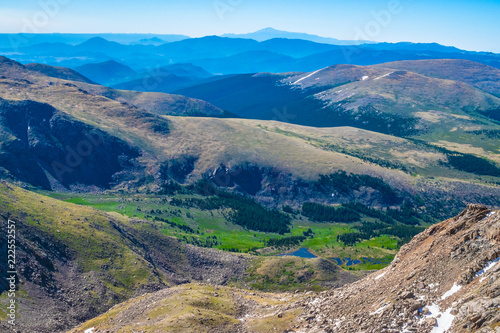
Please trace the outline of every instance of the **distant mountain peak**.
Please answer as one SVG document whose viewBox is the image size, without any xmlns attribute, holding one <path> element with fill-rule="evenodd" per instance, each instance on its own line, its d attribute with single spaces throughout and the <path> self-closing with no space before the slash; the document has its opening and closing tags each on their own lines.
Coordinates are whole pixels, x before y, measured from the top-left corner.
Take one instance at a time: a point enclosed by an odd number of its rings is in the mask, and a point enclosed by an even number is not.
<svg viewBox="0 0 500 333">
<path fill-rule="evenodd" d="M 335 38 L 319 36 L 305 33 L 291 32 L 276 29 L 271 27 L 267 27 L 251 33 L 243 34 L 227 34 L 221 35 L 221 37 L 238 38 L 247 38 L 256 40 L 260 42 L 275 38 L 300 39 L 306 40 L 318 43 L 338 45 L 357 45 L 365 43 L 372 43 L 368 41 L 344 40 L 340 40 Z"/>
<path fill-rule="evenodd" d="M 94 47 L 111 46 L 115 47 L 116 46 L 121 46 L 123 45 L 116 42 L 112 42 L 108 40 L 101 37 L 93 37 L 78 45 L 80 47 Z"/>
<path fill-rule="evenodd" d="M 284 32 L 279 30 L 278 30 L 271 27 L 267 27 L 257 31 L 258 32 Z"/>
<path fill-rule="evenodd" d="M 83 43 L 81 44 L 92 43 L 109 43 L 109 41 L 101 37 L 93 37 L 89 39 Z"/>
<path fill-rule="evenodd" d="M 110 61 L 102 62 L 101 65 L 110 65 L 119 66 L 128 67 L 114 60 L 108 60 Z"/>
</svg>

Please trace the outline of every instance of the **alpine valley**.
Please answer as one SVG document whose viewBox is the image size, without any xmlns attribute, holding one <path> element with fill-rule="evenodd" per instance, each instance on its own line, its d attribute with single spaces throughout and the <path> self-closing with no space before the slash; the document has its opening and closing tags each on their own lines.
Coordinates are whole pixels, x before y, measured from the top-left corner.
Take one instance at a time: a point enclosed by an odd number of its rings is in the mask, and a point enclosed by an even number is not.
<svg viewBox="0 0 500 333">
<path fill-rule="evenodd" d="M 466 51 L 437 44 L 355 42 L 267 29 L 251 34 L 191 38 L 180 35 L 90 34 L 0 34 L 0 89 L 0 226 L 2 273 L 15 270 L 17 282 L 13 290 L 7 279 L 0 280 L 0 331 L 5 332 L 109 332 L 500 332 L 500 54 Z M 15 293 L 16 325 L 9 324 L 11 293 Z M 15 245 L 15 268 L 5 254 Z M 15 229 L 14 239 L 4 230 Z"/>
</svg>

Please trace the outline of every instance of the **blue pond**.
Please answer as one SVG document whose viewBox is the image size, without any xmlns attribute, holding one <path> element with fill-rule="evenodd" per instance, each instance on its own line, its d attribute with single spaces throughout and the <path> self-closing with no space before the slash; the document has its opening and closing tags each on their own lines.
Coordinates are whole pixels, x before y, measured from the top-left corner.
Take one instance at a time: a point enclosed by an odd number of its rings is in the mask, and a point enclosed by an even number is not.
<svg viewBox="0 0 500 333">
<path fill-rule="evenodd" d="M 377 264 L 389 264 L 391 261 L 391 259 L 386 259 L 388 258 L 381 259 L 362 257 L 362 259 L 361 260 L 357 259 L 352 259 L 348 257 L 343 257 L 345 258 L 330 258 L 333 260 L 339 265 L 341 265 L 345 264 L 347 267 L 355 265 L 358 265 L 362 263 Z"/>
<path fill-rule="evenodd" d="M 295 256 L 303 258 L 317 258 L 317 256 L 316 256 L 310 252 L 307 248 L 300 248 L 300 249 L 294 252 L 291 253 L 281 254 L 277 256 Z"/>
</svg>

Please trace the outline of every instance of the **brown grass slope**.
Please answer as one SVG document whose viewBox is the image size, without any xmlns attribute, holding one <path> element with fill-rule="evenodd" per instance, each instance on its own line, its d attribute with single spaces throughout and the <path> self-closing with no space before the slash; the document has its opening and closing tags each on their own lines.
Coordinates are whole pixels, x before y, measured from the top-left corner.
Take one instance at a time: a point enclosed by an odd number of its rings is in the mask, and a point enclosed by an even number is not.
<svg viewBox="0 0 500 333">
<path fill-rule="evenodd" d="M 0 180 L 0 226 L 7 231 L 7 220 L 15 220 L 16 240 L 16 261 L 18 276 L 16 296 L 18 319 L 15 329 L 24 332 L 60 332 L 107 311 L 111 307 L 132 297 L 167 287 L 200 279 L 218 284 L 226 284 L 231 278 L 242 276 L 248 263 L 244 257 L 209 249 L 202 249 L 180 244 L 177 239 L 164 236 L 161 232 L 162 224 L 132 219 L 115 213 L 109 214 L 87 207 L 71 204 L 23 190 Z M 10 332 L 5 312 L 8 300 L 6 282 L 3 278 L 0 287 L 0 331 Z M 2 233 L 0 243 L 5 254 L 7 233 Z M 4 255 L 0 260 L 1 267 L 6 267 L 8 259 Z"/>
<path fill-rule="evenodd" d="M 159 114 L 204 116 L 216 116 L 225 115 L 224 111 L 206 102 L 200 100 L 188 98 L 183 96 L 160 93 L 147 93 L 115 90 L 107 87 L 95 84 L 78 73 L 66 68 L 49 66 L 40 64 L 33 64 L 23 65 L 4 57 L 0 57 L 0 69 L 2 73 L 2 78 L 7 79 L 27 80 L 32 83 L 38 83 L 49 84 L 50 82 L 71 85 L 77 87 L 94 95 L 102 96 L 116 100 L 121 103 L 128 103 L 132 106 L 138 107 L 144 110 Z M 27 78 L 30 77 L 31 81 Z"/>
<path fill-rule="evenodd" d="M 438 59 L 434 60 L 400 61 L 376 65 L 375 67 L 391 68 L 401 70 L 406 70 L 421 74 L 426 76 L 449 80 L 460 81 L 469 84 L 498 97 L 500 96 L 500 69 L 476 62 L 468 60 L 454 59 Z"/>
<path fill-rule="evenodd" d="M 498 121 L 500 106 L 499 90 L 500 78 L 499 70 L 482 64 L 463 60 L 423 60 L 396 62 L 372 66 L 336 65 L 313 72 L 291 75 L 280 82 L 293 90 L 301 89 L 307 95 L 308 90 L 314 93 L 313 97 L 323 102 L 327 107 L 324 112 L 339 113 L 351 121 L 359 120 L 359 127 L 366 128 L 379 126 L 384 133 L 395 133 L 400 136 L 445 136 L 451 131 L 466 131 L 486 128 L 498 130 Z M 390 124 L 392 128 L 377 123 L 381 118 Z"/>
</svg>

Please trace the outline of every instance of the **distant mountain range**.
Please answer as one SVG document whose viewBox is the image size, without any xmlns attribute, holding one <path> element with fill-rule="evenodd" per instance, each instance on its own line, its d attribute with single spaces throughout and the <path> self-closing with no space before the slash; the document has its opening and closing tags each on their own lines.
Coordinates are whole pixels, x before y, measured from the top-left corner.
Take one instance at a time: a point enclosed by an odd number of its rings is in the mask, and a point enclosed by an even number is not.
<svg viewBox="0 0 500 333">
<path fill-rule="evenodd" d="M 335 38 L 323 37 L 311 34 L 291 32 L 278 30 L 270 27 L 256 31 L 252 33 L 240 34 L 224 34 L 220 37 L 239 38 L 244 38 L 253 39 L 259 41 L 264 41 L 275 38 L 298 39 L 305 40 L 314 42 L 319 43 L 331 44 L 336 45 L 358 45 L 368 43 L 375 43 L 370 41 L 358 40 L 340 40 Z"/>
<path fill-rule="evenodd" d="M 472 203 L 461 213 L 465 203 L 476 202 L 500 208 L 500 54 L 465 51 L 437 44 L 387 43 L 355 45 L 338 45 L 308 40 L 321 37 L 264 29 L 249 39 L 212 36 L 197 38 L 167 35 L 32 35 L 32 44 L 8 45 L 0 51 L 24 63 L 0 55 L 0 226 L 10 232 L 0 232 L 0 247 L 16 251 L 16 279 L 0 279 L 0 332 L 12 331 L 10 301 L 15 293 L 16 332 L 63 333 L 144 331 L 167 332 L 446 332 L 499 332 L 500 212 Z M 0 256 L 0 266 L 6 267 L 12 263 L 8 255 Z M 314 259 L 295 257 L 299 251 Z M 367 275 L 388 265 L 382 272 Z"/>
<path fill-rule="evenodd" d="M 149 69 L 128 77 L 127 78 L 121 77 L 120 83 L 112 85 L 112 87 L 117 89 L 141 91 L 162 92 L 166 93 L 204 82 L 209 78 L 214 76 L 200 67 L 190 64 L 184 64 L 180 63 L 161 67 Z M 99 82 L 108 86 L 109 81 L 107 82 Z"/>
<path fill-rule="evenodd" d="M 82 41 L 82 35 L 71 35 L 67 38 L 62 35 L 44 35 L 13 47 L 8 41 L 15 35 L 0 35 L 0 53 L 22 63 L 38 63 L 75 69 L 88 64 L 114 61 L 128 67 L 137 72 L 143 72 L 150 68 L 158 68 L 174 64 L 187 63 L 201 67 L 209 73 L 217 75 L 267 72 L 280 73 L 298 71 L 312 71 L 336 64 L 371 65 L 394 61 L 436 59 L 467 59 L 500 68 L 500 54 L 466 51 L 433 43 L 374 43 L 358 45 L 340 45 L 349 43 L 329 41 L 319 43 L 317 38 L 311 38 L 298 34 L 277 32 L 267 29 L 259 33 L 275 38 L 268 39 L 255 37 L 259 40 L 247 38 L 209 36 L 198 38 L 188 38 L 176 37 L 170 43 L 166 35 L 144 37 L 144 35 L 118 36 L 97 35 Z M 111 84 L 120 84 L 115 77 Z"/>
<path fill-rule="evenodd" d="M 95 82 L 104 85 L 113 87 L 117 89 L 158 92 L 169 92 L 190 86 L 201 82 L 203 80 L 214 76 L 200 67 L 190 64 L 184 64 L 180 63 L 154 68 L 150 68 L 137 72 L 125 65 L 112 60 L 101 63 L 93 63 L 80 66 L 75 68 L 75 73 L 80 73 Z"/>
<path fill-rule="evenodd" d="M 115 33 L 91 34 L 51 33 L 47 34 L 41 33 L 32 34 L 28 33 L 21 33 L 17 34 L 0 34 L 0 48 L 7 48 L 16 49 L 44 43 L 60 43 L 72 45 L 80 44 L 94 37 L 100 37 L 110 41 L 126 44 L 150 44 L 151 42 L 164 41 L 162 43 L 178 41 L 184 39 L 190 38 L 189 36 L 168 34 L 123 34 Z"/>
</svg>

